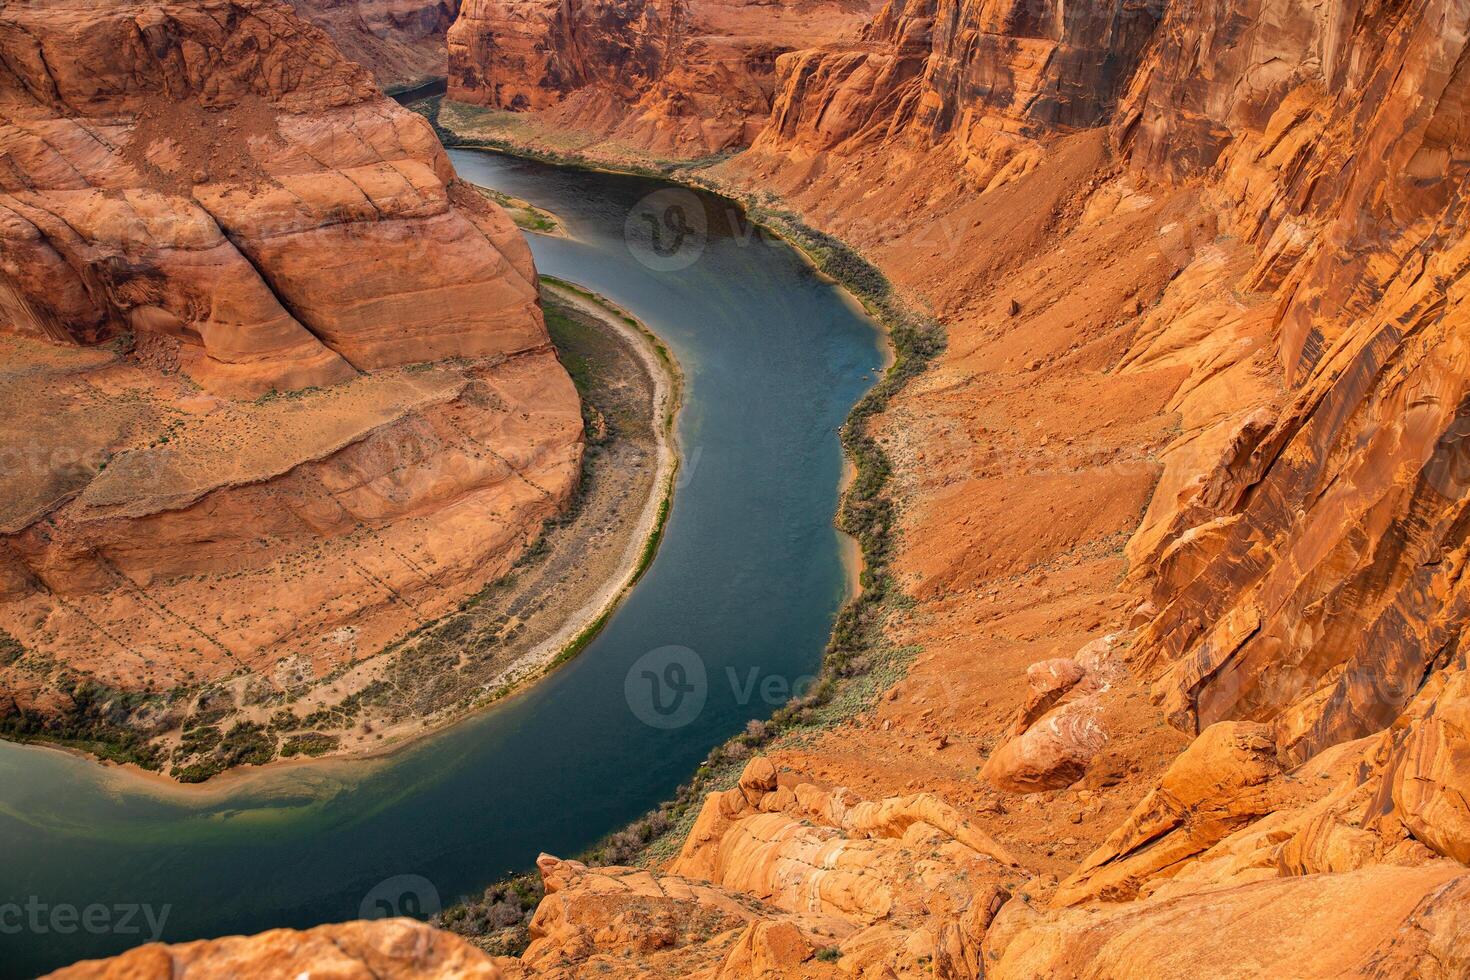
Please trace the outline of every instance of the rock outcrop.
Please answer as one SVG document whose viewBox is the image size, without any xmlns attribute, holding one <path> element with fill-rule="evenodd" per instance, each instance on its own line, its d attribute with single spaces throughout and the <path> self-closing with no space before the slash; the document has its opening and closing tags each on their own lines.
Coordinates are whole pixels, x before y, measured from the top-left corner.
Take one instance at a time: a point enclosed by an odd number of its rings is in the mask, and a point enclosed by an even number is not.
<svg viewBox="0 0 1470 980">
<path fill-rule="evenodd" d="M 365 660 L 406 629 L 429 621 L 508 567 L 546 518 L 562 509 L 578 476 L 582 443 L 578 396 L 548 343 L 530 250 L 506 214 L 459 181 L 426 121 L 380 96 L 366 70 L 345 60 L 326 37 L 275 0 L 228 0 L 186 4 L 53 0 L 0 11 L 0 388 L 8 453 L 0 518 L 0 625 L 24 653 L 0 662 L 0 712 L 10 733 L 113 739 L 110 692 L 185 697 L 123 719 L 124 729 L 171 732 L 199 697 L 236 708 Z M 347 685 L 371 683 L 373 668 L 362 667 Z"/>
<path fill-rule="evenodd" d="M 1028 692 L 1009 739 L 988 758 L 981 774 L 1000 790 L 1015 793 L 1028 793 L 1067 788 L 1084 777 L 1088 766 L 1107 741 L 1107 731 L 1101 723 L 1103 686 L 1073 658 L 1054 658 L 1031 665 L 1027 670 Z"/>
<path fill-rule="evenodd" d="M 210 393 L 239 397 L 343 381 L 362 371 L 452 356 L 506 356 L 545 345 L 529 249 L 505 215 L 462 187 L 424 120 L 380 97 L 366 72 L 340 57 L 322 33 L 310 29 L 281 4 L 245 1 L 207 5 L 95 4 L 79 0 L 7 8 L 1 41 L 9 77 L 3 89 L 7 169 L 1 178 L 6 309 L 17 330 L 57 340 L 91 344 L 128 332 L 158 336 L 176 346 L 182 370 Z"/>
</svg>

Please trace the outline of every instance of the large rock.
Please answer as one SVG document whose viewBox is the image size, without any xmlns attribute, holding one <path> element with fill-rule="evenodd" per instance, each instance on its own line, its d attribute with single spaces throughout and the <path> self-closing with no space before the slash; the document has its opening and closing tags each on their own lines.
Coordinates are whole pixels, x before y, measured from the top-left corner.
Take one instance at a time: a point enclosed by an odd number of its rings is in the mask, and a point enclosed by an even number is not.
<svg viewBox="0 0 1470 980">
<path fill-rule="evenodd" d="M 1459 670 L 1440 686 L 1430 687 L 1433 697 L 1420 699 L 1419 710 L 1401 734 L 1397 733 L 1385 778 L 1397 816 L 1411 834 L 1438 853 L 1470 865 L 1470 671 Z"/>
<path fill-rule="evenodd" d="M 1108 741 L 1107 729 L 1101 720 L 1103 709 L 1098 693 L 1100 684 L 1073 658 L 1056 658 L 1031 665 L 1027 670 L 1028 692 L 1011 731 L 1011 737 L 990 755 L 981 773 L 995 787 L 1009 793 L 1024 794 L 1066 788 L 1084 777 L 1089 764 Z"/>
<path fill-rule="evenodd" d="M 1054 900 L 1063 905 L 1092 899 L 1119 901 L 1134 897 L 1155 876 L 1168 876 L 1186 867 L 1188 860 L 1273 809 L 1271 781 L 1280 773 L 1268 727 L 1253 724 L 1221 722 L 1208 729 L 1169 767 L 1157 786 L 1138 805 L 1126 821 L 1059 886 Z"/>
<path fill-rule="evenodd" d="M 0 47 L 13 80 L 0 91 L 0 146 L 11 163 L 0 176 L 1 294 L 13 329 L 65 341 L 91 343 L 127 332 L 161 336 L 176 347 L 184 371 L 210 392 L 236 397 L 341 382 L 359 371 L 454 356 L 504 356 L 546 345 L 529 250 L 505 214 L 462 187 L 425 121 L 378 95 L 367 72 L 341 58 L 325 37 L 270 0 L 181 5 L 56 2 L 7 8 L 0 24 Z"/>
<path fill-rule="evenodd" d="M 365 70 L 345 60 L 326 37 L 276 0 L 218 0 L 186 4 L 50 0 L 0 10 L 0 394 L 6 450 L 21 453 L 0 472 L 0 625 L 27 654 L 0 662 L 0 716 L 8 731 L 38 733 L 108 692 L 187 692 L 230 679 L 220 698 L 238 706 L 362 661 L 508 569 L 545 520 L 564 508 L 579 471 L 582 446 L 579 398 L 548 342 L 530 249 L 504 212 L 458 180 L 427 122 L 380 95 Z M 163 732 L 182 721 L 183 707 L 123 724 Z"/>
<path fill-rule="evenodd" d="M 1378 867 L 1346 875 L 1287 878 L 1203 891 L 1191 896 L 1104 908 L 1043 911 L 1013 900 L 1000 911 L 985 941 L 988 979 L 1019 980 L 1042 976 L 1179 980 L 1200 977 L 1330 977 L 1383 978 L 1418 977 L 1446 980 L 1465 974 L 1470 924 L 1465 915 L 1470 879 L 1464 868 L 1449 861 L 1416 868 Z"/>
<path fill-rule="evenodd" d="M 978 977 L 978 943 L 1017 860 L 955 808 L 928 794 L 861 802 L 845 790 L 827 791 L 804 781 L 779 786 L 767 759 L 750 762 L 738 788 L 709 795 L 671 871 L 679 875 L 706 880 L 727 891 L 754 896 L 786 912 L 820 916 L 846 925 L 838 943 L 845 972 L 917 969 L 925 959 L 939 958 L 954 977 Z"/>
</svg>

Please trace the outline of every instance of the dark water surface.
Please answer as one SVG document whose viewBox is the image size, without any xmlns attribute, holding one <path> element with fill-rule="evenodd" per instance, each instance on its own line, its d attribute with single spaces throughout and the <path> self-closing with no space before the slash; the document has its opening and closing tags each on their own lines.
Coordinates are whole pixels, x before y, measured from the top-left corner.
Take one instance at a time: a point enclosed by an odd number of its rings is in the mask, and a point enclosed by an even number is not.
<svg viewBox="0 0 1470 980">
<path fill-rule="evenodd" d="M 601 635 L 579 658 L 527 694 L 385 759 L 279 769 L 200 794 L 150 786 L 56 751 L 0 743 L 0 976 L 26 976 L 84 957 L 113 953 L 146 940 L 165 911 L 165 941 L 343 920 L 377 909 L 429 910 L 531 865 L 540 850 L 572 855 L 670 795 L 714 746 L 785 699 L 788 685 L 815 671 L 845 588 L 838 533 L 832 528 L 841 464 L 836 429 L 881 364 L 880 339 L 872 325 L 787 248 L 753 233 L 727 202 L 647 180 L 561 169 L 475 151 L 451 153 L 465 178 L 540 204 L 561 216 L 576 240 L 531 236 L 540 270 L 588 285 L 643 318 L 673 349 L 688 377 L 679 430 L 685 466 L 662 548 L 650 571 Z"/>
</svg>

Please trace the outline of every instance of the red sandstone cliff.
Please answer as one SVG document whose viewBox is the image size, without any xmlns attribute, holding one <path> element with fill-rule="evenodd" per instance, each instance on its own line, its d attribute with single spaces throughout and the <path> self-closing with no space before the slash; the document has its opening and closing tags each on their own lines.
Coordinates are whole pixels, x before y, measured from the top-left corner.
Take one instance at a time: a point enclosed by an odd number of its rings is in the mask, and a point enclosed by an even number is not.
<svg viewBox="0 0 1470 980">
<path fill-rule="evenodd" d="M 1095 8 L 892 3 L 860 40 L 783 55 L 771 122 L 748 151 L 706 173 L 732 189 L 779 193 L 807 222 L 858 244 L 911 298 L 931 304 L 949 332 L 946 352 L 872 426 L 894 461 L 903 506 L 898 570 L 915 602 L 888 623 L 891 642 L 921 649 L 906 675 L 847 725 L 768 750 L 730 791 L 710 795 L 675 861 L 655 869 L 594 868 L 543 857 L 547 888 L 525 957 L 494 964 L 508 976 L 1200 977 L 1205 976 L 1461 977 L 1470 974 L 1470 670 L 1465 651 L 1470 368 L 1464 298 L 1470 9 L 1449 0 L 1323 5 L 1287 0 Z"/>
<path fill-rule="evenodd" d="M 505 570 L 546 518 L 564 506 L 580 469 L 581 425 L 577 395 L 548 344 L 529 247 L 506 215 L 459 181 L 427 123 L 378 94 L 367 71 L 343 59 L 327 38 L 274 0 L 128 4 L 60 0 L 9 6 L 0 14 L 0 368 L 6 452 L 0 520 L 0 624 L 16 647 L 0 663 L 0 709 L 8 723 L 82 710 L 77 685 L 160 694 L 233 678 L 221 701 L 232 706 L 356 663 Z M 181 720 L 136 716 L 127 723 L 164 732 Z M 372 680 L 349 672 L 347 686 Z"/>
</svg>

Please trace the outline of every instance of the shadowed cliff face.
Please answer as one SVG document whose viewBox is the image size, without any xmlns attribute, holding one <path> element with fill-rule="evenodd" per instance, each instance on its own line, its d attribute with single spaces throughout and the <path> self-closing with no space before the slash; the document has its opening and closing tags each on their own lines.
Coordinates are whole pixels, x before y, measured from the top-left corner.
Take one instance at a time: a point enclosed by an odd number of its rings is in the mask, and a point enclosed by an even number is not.
<svg viewBox="0 0 1470 980">
<path fill-rule="evenodd" d="M 550 110 L 560 126 L 590 132 L 664 157 L 689 158 L 747 146 L 770 114 L 777 58 L 795 48 L 845 37 L 855 37 L 872 10 L 871 0 L 805 0 L 791 4 L 742 0 L 589 0 L 565 3 L 542 0 L 475 0 L 466 4 L 449 37 L 450 98 L 509 110 Z"/>
<path fill-rule="evenodd" d="M 951 140 L 972 170 L 1015 140 L 1062 128 L 1098 125 L 1107 118 L 1119 90 L 1128 80 L 1156 24 L 1160 7 L 1150 3 L 1054 3 L 1043 0 L 979 4 L 937 0 L 892 0 L 865 32 L 861 44 L 803 51 L 783 57 L 778 64 L 778 95 L 771 123 L 759 142 L 765 150 L 832 151 L 849 141 L 870 144 L 903 135 L 931 145 Z"/>
<path fill-rule="evenodd" d="M 386 89 L 444 76 L 446 69 L 446 36 L 458 13 L 460 0 L 291 0 L 299 15 L 324 30 L 347 58 L 368 68 L 379 85 Z"/>
<path fill-rule="evenodd" d="M 564 507 L 578 476 L 582 444 L 578 396 L 548 343 L 529 246 L 505 214 L 458 179 L 426 121 L 381 96 L 365 69 L 343 59 L 325 35 L 273 0 L 233 0 L 185 4 L 60 1 L 8 6 L 0 15 L 0 397 L 5 452 L 0 528 L 0 620 L 10 652 L 0 665 L 0 719 L 9 733 L 69 737 L 111 715 L 86 741 L 171 732 L 182 719 L 109 701 L 111 690 L 160 696 L 232 678 L 258 691 L 311 681 L 363 658 L 505 571 L 545 519 Z M 220 700 L 235 708 L 255 698 L 235 689 Z"/>
</svg>

